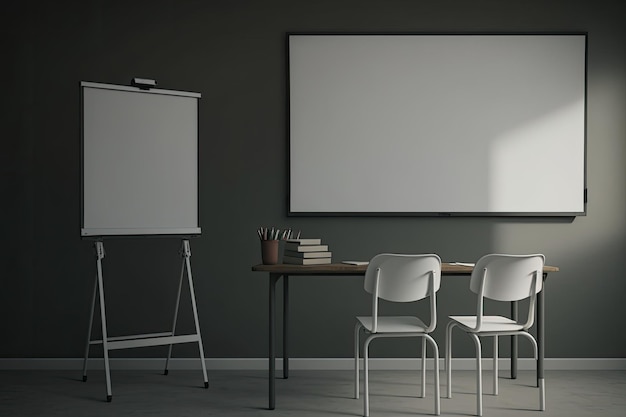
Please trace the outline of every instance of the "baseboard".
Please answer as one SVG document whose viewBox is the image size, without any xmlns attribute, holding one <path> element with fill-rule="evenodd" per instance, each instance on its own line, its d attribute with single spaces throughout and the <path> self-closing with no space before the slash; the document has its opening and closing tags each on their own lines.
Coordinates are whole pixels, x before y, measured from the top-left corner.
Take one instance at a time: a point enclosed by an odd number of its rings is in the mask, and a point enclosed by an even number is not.
<svg viewBox="0 0 626 417">
<path fill-rule="evenodd" d="M 82 370 L 83 360 L 79 358 L 0 358 L 0 370 Z M 626 370 L 626 358 L 546 358 L 544 364 L 546 370 Z M 291 358 L 289 364 L 290 370 L 352 370 L 354 362 L 352 358 Z M 268 358 L 207 358 L 206 365 L 209 370 L 268 370 Z M 158 358 L 112 358 L 109 363 L 112 370 L 159 370 L 164 368 L 164 359 Z M 420 360 L 413 358 L 371 358 L 370 363 L 370 370 L 415 370 L 420 369 Z M 194 370 L 200 367 L 198 359 L 190 358 L 173 358 L 170 362 L 170 370 Z M 453 370 L 475 370 L 475 359 L 469 358 L 454 358 L 453 363 Z M 530 358 L 519 358 L 518 363 L 518 370 L 534 370 L 536 365 L 535 360 Z M 91 358 L 88 362 L 88 370 L 104 369 L 103 358 Z M 498 365 L 501 370 L 510 370 L 510 359 L 500 359 Z M 492 359 L 483 359 L 483 366 L 485 370 L 492 369 Z M 282 359 L 276 359 L 276 370 L 282 370 Z M 433 369 L 432 360 L 427 360 L 427 369 Z M 440 358 L 440 369 L 443 369 L 443 360 Z"/>
</svg>

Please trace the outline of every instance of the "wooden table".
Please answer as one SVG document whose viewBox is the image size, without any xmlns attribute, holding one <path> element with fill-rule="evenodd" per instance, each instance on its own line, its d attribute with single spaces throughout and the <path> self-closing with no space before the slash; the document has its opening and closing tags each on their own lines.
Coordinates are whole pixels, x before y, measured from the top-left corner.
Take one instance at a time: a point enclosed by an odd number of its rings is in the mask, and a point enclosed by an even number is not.
<svg viewBox="0 0 626 417">
<path fill-rule="evenodd" d="M 283 376 L 286 380 L 289 375 L 288 335 L 289 287 L 289 276 L 364 276 L 367 265 L 328 264 L 324 265 L 312 265 L 308 266 L 284 264 L 270 265 L 260 265 L 252 266 L 252 271 L 259 272 L 265 272 L 269 274 L 269 373 L 268 377 L 269 387 L 269 410 L 275 409 L 275 331 L 276 299 L 275 292 L 277 283 L 282 276 L 283 279 Z M 538 354 L 537 367 L 537 376 L 538 382 L 544 380 L 544 325 L 545 321 L 544 302 L 544 291 L 538 292 L 536 309 Z M 442 276 L 470 276 L 473 270 L 473 266 L 456 265 L 448 263 L 442 263 Z M 517 359 L 518 353 L 516 336 L 511 336 L 511 378 L 517 378 Z M 545 266 L 543 272 L 544 283 L 548 273 L 560 271 L 558 267 L 550 266 Z M 518 320 L 517 302 L 511 302 L 511 319 Z"/>
</svg>

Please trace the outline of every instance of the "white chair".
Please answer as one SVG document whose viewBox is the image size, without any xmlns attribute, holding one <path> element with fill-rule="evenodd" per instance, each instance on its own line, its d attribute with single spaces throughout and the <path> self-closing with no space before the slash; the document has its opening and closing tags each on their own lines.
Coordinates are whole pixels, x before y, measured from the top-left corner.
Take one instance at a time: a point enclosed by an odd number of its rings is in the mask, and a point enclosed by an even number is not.
<svg viewBox="0 0 626 417">
<path fill-rule="evenodd" d="M 451 316 L 446 329 L 446 356 L 445 365 L 447 377 L 447 396 L 451 399 L 451 367 L 452 345 L 452 331 L 456 326 L 470 335 L 476 346 L 477 390 L 477 415 L 482 416 L 482 387 L 481 346 L 480 337 L 487 336 L 494 336 L 493 349 L 494 353 L 493 362 L 493 383 L 494 395 L 498 395 L 498 336 L 519 335 L 528 338 L 532 344 L 534 351 L 535 359 L 537 359 L 537 341 L 527 330 L 533 325 L 535 313 L 536 294 L 542 290 L 542 275 L 545 258 L 542 254 L 520 255 L 489 254 L 479 259 L 474 268 L 470 280 L 470 290 L 478 295 L 476 316 Z M 483 314 L 484 298 L 504 302 L 520 301 L 529 298 L 528 307 L 528 314 L 525 322 L 515 321 L 509 318 L 501 316 L 488 316 Z M 542 383 L 540 387 L 540 410 L 545 410 L 545 388 Z"/>
<path fill-rule="evenodd" d="M 434 354 L 434 384 L 435 394 L 434 403 L 436 416 L 440 414 L 439 371 L 439 351 L 436 342 L 429 334 L 436 328 L 436 292 L 440 289 L 441 273 L 441 259 L 436 254 L 412 255 L 390 254 L 380 254 L 372 258 L 365 273 L 364 288 L 367 292 L 372 294 L 372 316 L 358 316 L 355 328 L 355 398 L 359 399 L 359 355 L 360 333 L 362 327 L 368 335 L 363 345 L 364 365 L 364 416 L 369 416 L 368 347 L 373 339 L 381 337 L 422 337 L 422 357 L 421 396 L 425 398 L 425 389 L 426 339 L 431 343 Z M 430 324 L 426 325 L 423 321 L 414 316 L 379 316 L 379 299 L 395 302 L 411 302 L 420 300 L 430 297 Z"/>
</svg>

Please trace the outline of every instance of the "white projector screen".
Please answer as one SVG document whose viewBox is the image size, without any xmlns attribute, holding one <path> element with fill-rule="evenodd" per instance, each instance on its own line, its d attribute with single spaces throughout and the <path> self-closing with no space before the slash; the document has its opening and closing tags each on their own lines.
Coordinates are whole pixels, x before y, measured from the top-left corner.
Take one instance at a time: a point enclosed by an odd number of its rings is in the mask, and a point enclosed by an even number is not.
<svg viewBox="0 0 626 417">
<path fill-rule="evenodd" d="M 196 235 L 201 233 L 198 220 L 198 101 L 201 94 L 157 89 L 146 90 L 130 87 L 86 82 L 82 82 L 82 213 L 81 236 L 140 235 Z"/>
<path fill-rule="evenodd" d="M 441 35 L 288 34 L 289 162 L 289 215 L 527 215 L 568 216 L 585 214 L 585 192 L 586 34 Z"/>
</svg>

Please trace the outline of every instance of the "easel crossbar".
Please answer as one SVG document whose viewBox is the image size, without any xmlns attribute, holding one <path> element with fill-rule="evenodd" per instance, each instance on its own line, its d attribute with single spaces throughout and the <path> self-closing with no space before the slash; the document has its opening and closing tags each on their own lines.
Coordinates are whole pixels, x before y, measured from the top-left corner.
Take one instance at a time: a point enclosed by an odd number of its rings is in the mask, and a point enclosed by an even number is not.
<svg viewBox="0 0 626 417">
<path fill-rule="evenodd" d="M 149 338 L 131 339 L 107 342 L 109 351 L 110 350 L 154 346 L 175 344 L 193 342 L 198 342 L 201 338 L 196 334 L 192 334 L 188 335 L 183 335 Z"/>
<path fill-rule="evenodd" d="M 171 332 L 164 332 L 160 333 L 154 333 L 138 335 L 126 336 L 107 337 L 107 342 L 122 340 L 136 339 L 167 336 L 171 336 L 174 334 Z M 103 340 L 92 340 L 89 344 L 102 344 Z"/>
<path fill-rule="evenodd" d="M 173 336 L 171 332 L 167 332 L 163 333 L 155 333 L 138 335 L 113 337 L 107 338 L 107 343 L 108 349 L 120 349 L 126 347 L 130 348 L 135 347 L 141 347 L 154 346 L 192 342 L 196 342 L 199 340 L 199 336 L 195 334 Z M 93 340 L 88 343 L 91 345 L 99 345 L 103 344 L 103 340 Z"/>
</svg>

